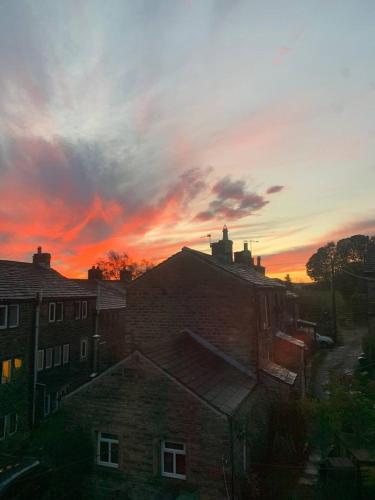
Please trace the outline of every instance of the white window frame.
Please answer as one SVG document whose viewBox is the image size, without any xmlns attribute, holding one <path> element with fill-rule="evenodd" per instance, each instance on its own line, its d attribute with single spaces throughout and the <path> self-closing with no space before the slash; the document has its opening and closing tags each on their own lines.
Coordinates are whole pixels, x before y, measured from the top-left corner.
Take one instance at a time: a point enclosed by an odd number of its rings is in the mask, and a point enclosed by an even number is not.
<svg viewBox="0 0 375 500">
<path fill-rule="evenodd" d="M 82 301 L 81 306 L 81 317 L 82 319 L 86 319 L 88 315 L 88 305 L 87 301 Z"/>
<path fill-rule="evenodd" d="M 74 304 L 74 312 L 75 320 L 77 320 L 81 319 L 82 305 L 81 301 L 75 301 Z M 78 305 L 77 308 L 77 312 L 76 309 L 76 304 Z"/>
<path fill-rule="evenodd" d="M 169 440 L 162 440 L 161 447 L 161 474 L 163 477 L 167 477 L 179 479 L 186 479 L 186 447 L 185 443 Z M 185 474 L 180 474 L 176 473 L 176 455 L 185 455 Z M 173 473 L 165 471 L 164 453 L 169 453 L 173 455 L 173 468 L 174 472 Z M 166 447 L 166 443 L 174 444 L 179 446 L 183 446 L 183 449 L 172 448 Z"/>
<path fill-rule="evenodd" d="M 8 306 L 6 305 L 0 305 L 0 309 L 4 309 L 5 311 L 5 323 L 0 325 L 0 329 L 5 329 L 7 328 L 8 316 Z"/>
<path fill-rule="evenodd" d="M 52 368 L 53 364 L 53 348 L 51 347 L 45 349 L 45 369 L 49 369 Z"/>
<path fill-rule="evenodd" d="M 6 380 L 3 374 L 3 366 L 1 366 L 1 384 L 6 384 L 11 382 L 12 376 L 12 371 L 13 367 L 12 364 L 12 360 L 11 358 L 9 359 L 4 359 L 0 361 L 1 365 L 3 365 L 3 363 L 7 363 L 9 367 L 9 375 L 7 379 Z"/>
<path fill-rule="evenodd" d="M 37 371 L 42 371 L 44 368 L 44 349 L 39 349 L 37 353 L 37 361 L 36 359 L 37 367 Z"/>
<path fill-rule="evenodd" d="M 80 360 L 86 360 L 88 356 L 88 339 L 86 338 L 82 338 L 80 341 Z M 83 356 L 82 352 L 82 346 L 85 345 L 85 352 Z"/>
<path fill-rule="evenodd" d="M 50 302 L 49 304 L 49 308 L 48 319 L 49 323 L 55 322 L 56 320 L 56 303 L 54 302 Z M 53 314 L 51 314 L 51 313 L 53 309 Z"/>
<path fill-rule="evenodd" d="M 98 432 L 97 455 L 97 464 L 103 466 L 114 468 L 119 468 L 119 463 L 117 463 L 111 462 L 112 454 L 112 444 L 117 444 L 118 448 L 118 452 L 119 462 L 120 460 L 120 452 L 119 441 L 118 436 L 116 439 L 112 438 L 103 437 L 102 434 L 112 434 L 110 433 L 106 433 Z M 108 460 L 107 462 L 103 461 L 100 460 L 101 443 L 104 442 L 108 443 Z"/>
<path fill-rule="evenodd" d="M 63 321 L 64 317 L 64 303 L 62 302 L 58 302 L 57 304 L 56 302 L 56 306 L 55 313 L 56 321 L 59 322 Z M 57 316 L 57 307 L 58 305 L 61 306 L 61 316 L 59 319 Z"/>
<path fill-rule="evenodd" d="M 63 352 L 62 361 L 63 365 L 64 365 L 69 363 L 70 353 L 70 344 L 63 344 Z"/>
<path fill-rule="evenodd" d="M 19 304 L 10 304 L 9 306 L 8 304 L 7 315 L 8 328 L 15 328 L 19 326 Z M 12 325 L 9 324 L 9 321 L 10 315 L 9 311 L 11 307 L 16 307 L 17 314 L 16 318 L 16 324 Z"/>
<path fill-rule="evenodd" d="M 61 366 L 62 362 L 62 346 L 60 345 L 56 345 L 58 346 L 54 346 L 54 367 Z"/>
</svg>

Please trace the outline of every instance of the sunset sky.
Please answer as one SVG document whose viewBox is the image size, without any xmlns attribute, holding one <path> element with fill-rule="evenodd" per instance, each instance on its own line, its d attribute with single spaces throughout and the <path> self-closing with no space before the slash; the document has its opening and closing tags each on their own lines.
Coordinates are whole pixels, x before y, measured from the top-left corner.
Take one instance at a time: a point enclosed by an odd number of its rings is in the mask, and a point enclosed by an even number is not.
<svg viewBox="0 0 375 500">
<path fill-rule="evenodd" d="M 145 258 L 160 261 L 185 246 L 209 252 L 207 234 L 218 240 L 225 222 L 238 250 L 245 239 L 254 240 L 253 253 L 262 255 L 268 274 L 283 277 L 288 271 L 295 280 L 303 279 L 306 260 L 320 244 L 352 234 L 375 234 L 375 2 L 371 0 L 336 1 L 248 0 L 0 0 L 0 259 L 29 260 L 38 245 L 53 255 L 53 266 L 67 276 L 83 276 L 87 268 L 110 249 L 127 252 L 135 259 Z"/>
</svg>

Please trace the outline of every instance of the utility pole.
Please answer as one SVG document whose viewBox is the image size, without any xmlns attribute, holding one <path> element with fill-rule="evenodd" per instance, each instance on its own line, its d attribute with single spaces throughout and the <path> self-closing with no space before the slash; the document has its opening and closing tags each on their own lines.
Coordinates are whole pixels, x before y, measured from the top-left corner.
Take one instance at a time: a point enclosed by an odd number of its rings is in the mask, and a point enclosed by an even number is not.
<svg viewBox="0 0 375 500">
<path fill-rule="evenodd" d="M 330 283 L 331 293 L 332 325 L 332 337 L 335 342 L 337 342 L 337 324 L 336 301 L 336 297 L 335 274 L 335 251 L 333 251 L 331 255 L 331 278 Z"/>
</svg>

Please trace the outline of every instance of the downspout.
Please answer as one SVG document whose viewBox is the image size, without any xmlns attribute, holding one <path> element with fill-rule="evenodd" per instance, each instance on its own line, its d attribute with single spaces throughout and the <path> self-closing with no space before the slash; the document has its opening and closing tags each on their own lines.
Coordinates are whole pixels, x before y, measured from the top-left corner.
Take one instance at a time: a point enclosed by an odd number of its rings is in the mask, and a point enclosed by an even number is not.
<svg viewBox="0 0 375 500">
<path fill-rule="evenodd" d="M 38 372 L 37 368 L 38 352 L 39 340 L 40 318 L 40 309 L 42 302 L 42 291 L 36 293 L 35 319 L 34 330 L 34 348 L 33 371 L 33 376 L 32 399 L 32 428 L 35 424 L 36 420 L 36 391 Z"/>
<path fill-rule="evenodd" d="M 230 434 L 230 446 L 231 466 L 231 499 L 234 500 L 234 452 L 234 448 L 233 427 L 233 421 L 231 417 L 229 415 L 228 420 L 229 418 Z"/>
<path fill-rule="evenodd" d="M 90 376 L 92 378 L 96 376 L 98 372 L 98 349 L 100 336 L 98 332 L 99 330 L 99 316 L 100 312 L 99 308 L 100 286 L 98 282 L 97 290 L 96 307 L 95 312 L 95 316 L 94 335 L 92 336 L 93 342 L 93 349 L 92 368 L 92 372 Z"/>
</svg>

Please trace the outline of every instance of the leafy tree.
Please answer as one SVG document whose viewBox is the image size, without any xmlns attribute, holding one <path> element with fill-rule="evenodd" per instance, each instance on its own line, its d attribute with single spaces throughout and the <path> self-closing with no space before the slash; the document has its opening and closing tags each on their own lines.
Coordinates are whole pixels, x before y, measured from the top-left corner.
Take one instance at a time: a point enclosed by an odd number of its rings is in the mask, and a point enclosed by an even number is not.
<svg viewBox="0 0 375 500">
<path fill-rule="evenodd" d="M 153 265 L 150 261 L 143 259 L 139 262 L 134 261 L 130 258 L 126 252 L 118 252 L 114 250 L 110 250 L 106 255 L 106 257 L 97 261 L 97 264 L 102 271 L 105 279 L 120 279 L 120 271 L 126 269 L 132 271 L 133 276 L 136 277 L 151 269 Z"/>
<path fill-rule="evenodd" d="M 318 283 L 327 285 L 331 281 L 332 265 L 335 276 L 336 287 L 347 300 L 355 293 L 363 294 L 366 290 L 366 282 L 357 277 L 363 275 L 365 257 L 369 246 L 375 244 L 375 238 L 362 235 L 354 235 L 347 238 L 341 239 L 337 243 L 331 242 L 320 248 L 311 256 L 306 265 L 307 275 L 314 281 Z"/>
</svg>

